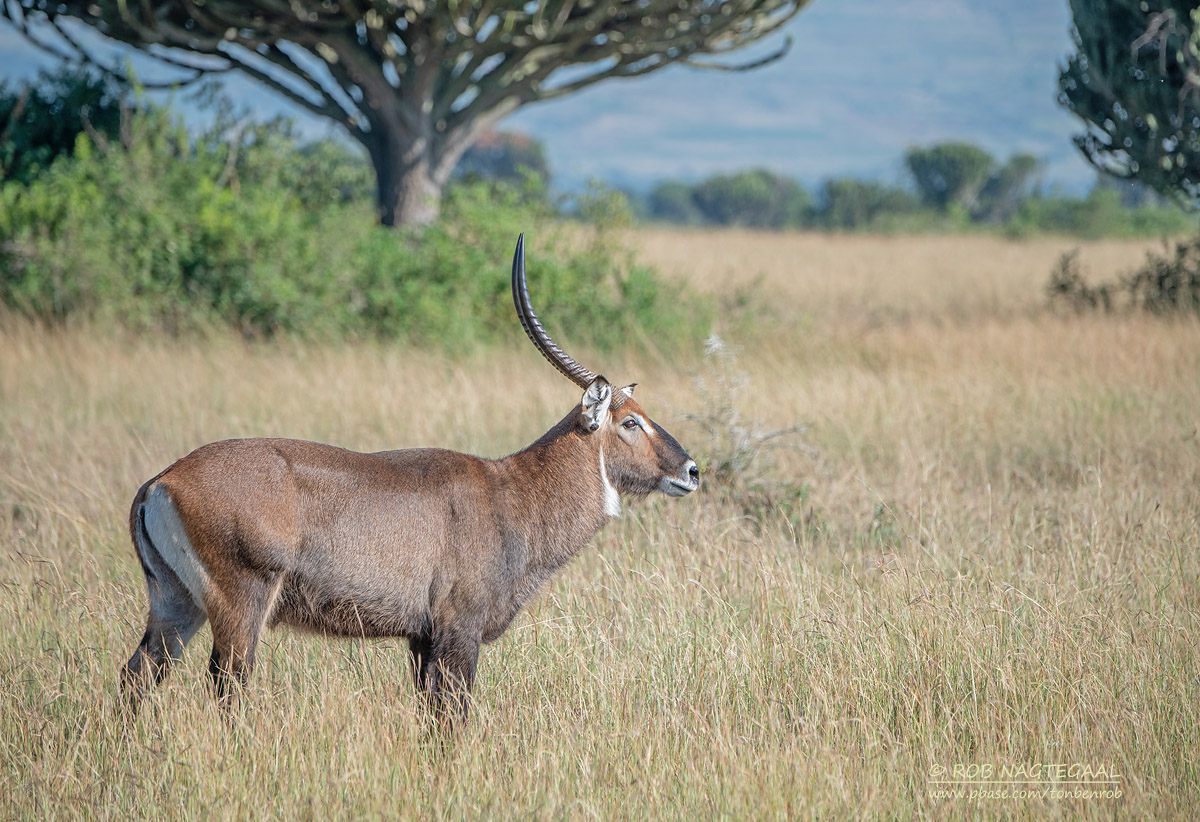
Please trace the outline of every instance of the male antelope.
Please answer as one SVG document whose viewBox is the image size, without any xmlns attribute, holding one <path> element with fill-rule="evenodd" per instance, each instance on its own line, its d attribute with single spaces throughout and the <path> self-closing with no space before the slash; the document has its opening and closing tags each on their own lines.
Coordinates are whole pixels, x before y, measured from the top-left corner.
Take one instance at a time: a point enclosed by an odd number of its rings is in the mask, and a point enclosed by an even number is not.
<svg viewBox="0 0 1200 822">
<path fill-rule="evenodd" d="M 620 494 L 645 495 L 656 490 L 677 497 L 698 488 L 698 467 L 670 434 L 653 423 L 632 396 L 633 385 L 619 390 L 566 355 L 548 336 L 531 306 L 526 283 L 522 235 L 518 241 L 512 268 L 512 289 L 519 320 L 536 347 L 561 372 L 585 390 L 580 403 L 530 447 L 497 461 L 440 449 L 412 449 L 365 454 L 317 443 L 283 439 L 226 440 L 202 446 L 144 484 L 132 502 L 129 527 L 149 588 L 149 615 L 144 637 L 122 671 L 121 687 L 132 707 L 158 682 L 207 618 L 214 638 L 209 667 L 219 702 L 229 702 L 231 677 L 246 683 L 263 628 L 281 623 L 314 632 L 351 637 L 407 637 L 415 684 L 444 719 L 465 715 L 481 643 L 495 641 L 547 578 L 577 554 L 596 531 L 620 511 Z"/>
</svg>

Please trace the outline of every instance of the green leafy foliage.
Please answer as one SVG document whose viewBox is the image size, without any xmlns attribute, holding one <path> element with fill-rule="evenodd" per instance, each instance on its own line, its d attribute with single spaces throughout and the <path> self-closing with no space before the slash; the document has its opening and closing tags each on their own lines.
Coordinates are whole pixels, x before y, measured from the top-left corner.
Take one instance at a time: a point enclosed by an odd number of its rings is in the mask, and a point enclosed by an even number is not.
<svg viewBox="0 0 1200 822">
<path fill-rule="evenodd" d="M 712 224 L 764 228 L 796 227 L 802 225 L 812 206 L 808 193 L 796 182 L 764 170 L 753 170 L 730 175 L 717 175 L 695 186 L 692 196 L 694 203 L 707 222 Z"/>
<path fill-rule="evenodd" d="M 880 183 L 849 178 L 837 178 L 826 181 L 822 187 L 821 208 L 822 222 L 825 227 L 837 230 L 850 230 L 868 228 L 877 225 L 882 218 L 915 214 L 919 209 L 919 204 L 914 196 L 903 190 Z"/>
<path fill-rule="evenodd" d="M 995 164 L 993 157 L 978 146 L 959 142 L 948 142 L 925 148 L 912 148 L 905 154 L 905 163 L 913 178 L 922 201 L 933 209 L 944 210 L 955 205 L 968 209 L 973 206 L 980 191 L 991 175 Z"/>
<path fill-rule="evenodd" d="M 88 130 L 100 140 L 114 140 L 118 137 L 124 88 L 107 76 L 68 65 L 53 73 L 42 72 L 35 82 L 14 89 L 0 82 L 0 180 L 15 180 L 28 183 L 58 157 L 72 153 L 78 136 Z"/>
<path fill-rule="evenodd" d="M 1193 204 L 1200 196 L 1200 107 L 1196 93 L 1200 67 L 1200 12 L 1193 3 L 1176 0 L 1133 2 L 1129 0 L 1071 0 L 1075 47 L 1059 77 L 1059 103 L 1082 120 L 1087 130 L 1074 140 L 1086 158 L 1101 171 L 1123 178 L 1136 179 L 1161 193 Z"/>
<path fill-rule="evenodd" d="M 1033 195 L 1039 166 L 1037 159 L 1031 155 L 1018 153 L 1011 156 L 1009 160 L 994 171 L 981 189 L 974 208 L 974 215 L 982 221 L 998 223 L 1009 220 L 1021 204 Z"/>
<path fill-rule="evenodd" d="M 699 225 L 705 223 L 705 217 L 697 205 L 693 196 L 693 186 L 678 181 L 669 180 L 658 183 L 649 196 L 647 204 L 647 216 L 653 219 L 681 225 Z"/>
<path fill-rule="evenodd" d="M 527 231 L 531 285 L 549 325 L 570 330 L 569 339 L 603 348 L 648 334 L 664 345 L 693 343 L 706 331 L 710 310 L 702 300 L 683 297 L 647 268 L 636 265 L 611 232 L 596 230 L 583 252 L 556 227 L 544 198 L 513 187 L 467 183 L 450 189 L 440 221 L 423 231 L 397 232 L 375 226 L 360 159 L 335 144 L 300 147 L 286 123 L 262 124 L 222 139 L 212 133 L 195 140 L 163 109 L 130 114 L 123 144 L 99 145 L 79 135 L 73 156 L 62 156 L 27 185 L 10 182 L 0 188 L 0 300 L 12 309 L 48 322 L 88 319 L 132 329 L 182 332 L 228 325 L 251 337 L 284 334 L 326 338 L 376 336 L 455 350 L 512 336 L 513 320 L 507 273 L 516 236 Z"/>
<path fill-rule="evenodd" d="M 803 229 L 900 233 L 923 232 L 955 232 L 998 229 L 1019 236 L 1041 233 L 1062 233 L 1087 237 L 1177 235 L 1192 231 L 1196 221 L 1183 210 L 1133 181 L 1117 191 L 1104 176 L 1086 197 L 1047 194 L 1040 189 L 1040 162 L 1029 154 L 1016 153 L 1001 163 L 979 147 L 963 143 L 944 143 L 910 150 L 905 158 L 912 185 L 907 187 L 847 177 L 825 179 L 818 189 L 815 201 L 799 183 L 763 170 L 713 176 L 694 185 L 672 180 L 660 182 L 639 204 L 639 212 L 649 219 L 687 226 L 719 225 L 769 229 Z"/>
<path fill-rule="evenodd" d="M 484 129 L 521 106 L 560 97 L 611 79 L 637 77 L 677 64 L 746 71 L 784 57 L 791 39 L 738 65 L 720 59 L 771 37 L 807 4 L 808 0 L 696 0 L 642 0 L 597 6 L 591 3 L 541 4 L 522 0 L 439 3 L 305 3 L 256 0 L 133 4 L 123 0 L 6 0 L 0 3 L 0 19 L 41 49 L 94 65 L 108 64 L 100 53 L 119 42 L 139 50 L 154 62 L 194 69 L 186 83 L 212 73 L 238 70 L 311 113 L 338 124 L 366 150 L 376 170 L 377 216 L 385 226 L 428 226 L 436 220 L 444 190 L 459 160 Z M 80 26 L 94 29 L 79 38 Z"/>
<path fill-rule="evenodd" d="M 1133 206 L 1123 205 L 1120 192 L 1104 186 L 1096 186 L 1085 198 L 1069 197 L 1049 197 L 1029 198 L 1022 201 L 1006 225 L 1007 232 L 1016 235 L 1026 235 L 1043 232 L 1056 232 L 1086 238 L 1113 237 L 1175 236 L 1196 230 L 1195 217 L 1178 208 L 1151 203 Z"/>
<path fill-rule="evenodd" d="M 728 175 L 716 175 L 692 186 L 671 180 L 662 182 L 651 192 L 646 205 L 647 216 L 653 219 L 690 225 L 700 224 L 773 229 L 802 227 L 809 222 L 812 206 L 810 194 L 795 181 L 765 170 L 751 170 Z"/>
<path fill-rule="evenodd" d="M 1052 305 L 1063 305 L 1078 312 L 1100 308 L 1106 311 L 1112 311 L 1114 287 L 1111 283 L 1093 285 L 1087 281 L 1078 258 L 1078 248 L 1061 255 L 1052 272 L 1046 287 L 1047 295 Z"/>
</svg>

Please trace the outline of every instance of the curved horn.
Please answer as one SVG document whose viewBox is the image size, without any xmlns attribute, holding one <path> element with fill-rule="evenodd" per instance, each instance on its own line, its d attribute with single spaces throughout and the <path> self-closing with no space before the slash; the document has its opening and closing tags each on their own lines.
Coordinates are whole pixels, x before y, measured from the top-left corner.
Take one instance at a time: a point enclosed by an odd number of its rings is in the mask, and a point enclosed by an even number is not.
<svg viewBox="0 0 1200 822">
<path fill-rule="evenodd" d="M 530 339 L 547 360 L 566 376 L 581 387 L 586 388 L 596 379 L 597 374 L 581 365 L 565 353 L 548 335 L 532 307 L 526 281 L 523 236 L 523 232 L 518 239 L 513 261 L 512 274 L 512 290 L 515 307 L 522 326 Z"/>
</svg>

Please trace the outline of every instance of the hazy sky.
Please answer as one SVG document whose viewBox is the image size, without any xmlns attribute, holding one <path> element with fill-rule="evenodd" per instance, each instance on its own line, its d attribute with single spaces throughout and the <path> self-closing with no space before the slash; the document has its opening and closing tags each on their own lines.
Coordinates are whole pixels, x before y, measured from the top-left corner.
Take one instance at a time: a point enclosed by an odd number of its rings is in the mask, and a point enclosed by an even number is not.
<svg viewBox="0 0 1200 822">
<path fill-rule="evenodd" d="M 746 74 L 673 68 L 639 79 L 603 83 L 573 97 L 523 108 L 502 126 L 530 133 L 545 143 L 557 184 L 573 189 L 589 177 L 641 189 L 666 176 L 694 179 L 716 172 L 763 166 L 812 184 L 830 176 L 855 176 L 901 182 L 904 149 L 955 138 L 978 143 L 1002 160 L 1015 151 L 1032 153 L 1044 162 L 1046 182 L 1080 190 L 1095 177 L 1069 139 L 1081 127 L 1054 102 L 1058 67 L 1071 48 L 1067 0 L 816 0 L 788 26 L 795 44 L 783 61 Z M 0 27 L 0 77 L 23 77 L 50 63 L 10 29 Z M 237 99 L 266 113 L 293 112 L 313 134 L 332 133 L 334 128 L 313 120 L 249 80 L 230 80 L 227 85 Z"/>
</svg>

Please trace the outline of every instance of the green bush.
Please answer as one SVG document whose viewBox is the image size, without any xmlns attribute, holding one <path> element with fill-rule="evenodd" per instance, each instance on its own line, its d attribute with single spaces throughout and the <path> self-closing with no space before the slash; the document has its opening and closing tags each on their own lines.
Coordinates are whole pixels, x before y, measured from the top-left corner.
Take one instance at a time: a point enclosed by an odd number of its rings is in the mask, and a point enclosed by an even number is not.
<svg viewBox="0 0 1200 822">
<path fill-rule="evenodd" d="M 1010 234 L 1027 235 L 1038 233 L 1061 233 L 1087 238 L 1114 237 L 1139 237 L 1159 235 L 1178 235 L 1195 230 L 1196 217 L 1173 205 L 1144 205 L 1128 207 L 1123 204 L 1119 192 L 1110 188 L 1095 187 L 1086 198 L 1052 197 L 1029 198 L 1023 201 L 1017 209 L 1007 228 Z"/>
<path fill-rule="evenodd" d="M 157 327 L 174 331 L 219 321 L 231 322 L 244 330 L 291 330 L 323 317 L 318 304 L 329 288 L 315 267 L 322 250 L 310 220 L 285 193 L 269 185 L 240 187 L 240 192 L 221 182 L 223 163 L 211 150 L 191 148 L 187 133 L 161 110 L 134 116 L 126 146 L 97 147 L 87 136 L 79 136 L 73 157 L 62 157 L 29 184 L 6 183 L 0 191 L 0 239 L 4 252 L 0 279 L 6 304 L 45 321 L 85 316 L 138 329 Z"/>
<path fill-rule="evenodd" d="M 669 180 L 659 183 L 649 194 L 646 205 L 646 215 L 651 219 L 679 225 L 691 226 L 704 224 L 706 219 L 704 215 L 696 204 L 693 194 L 693 186 L 678 181 Z"/>
<path fill-rule="evenodd" d="M 905 191 L 877 182 L 863 181 L 850 178 L 835 178 L 826 180 L 822 187 L 820 216 L 824 227 L 835 230 L 851 230 L 873 228 L 883 219 L 911 217 L 922 210 L 915 197 Z M 932 216 L 926 213 L 920 216 L 927 220 Z"/>
<path fill-rule="evenodd" d="M 717 225 L 742 226 L 756 228 L 773 228 L 798 227 L 805 223 L 812 208 L 808 192 L 795 181 L 765 170 L 752 170 L 729 175 L 719 175 L 708 178 L 694 187 L 692 197 L 697 208 L 707 222 Z"/>
<path fill-rule="evenodd" d="M 101 148 L 82 135 L 72 156 L 62 156 L 27 185 L 9 182 L 0 187 L 0 300 L 10 308 L 44 321 L 91 320 L 137 330 L 164 330 L 174 334 L 227 324 L 252 337 L 284 334 L 323 338 L 377 336 L 454 350 L 512 336 L 514 324 L 508 274 L 517 233 L 527 232 L 530 281 L 536 304 L 552 327 L 569 329 L 571 339 L 603 348 L 648 334 L 658 342 L 696 343 L 707 331 L 711 310 L 702 300 L 682 298 L 651 270 L 636 265 L 610 232 L 595 230 L 586 250 L 573 252 L 542 198 L 518 188 L 480 184 L 448 190 L 441 221 L 420 233 L 376 227 L 369 198 L 337 195 L 360 185 L 349 164 L 332 149 L 299 151 L 286 128 L 261 131 L 232 154 L 229 145 L 212 139 L 192 140 L 166 111 L 132 114 L 126 145 Z"/>
</svg>

